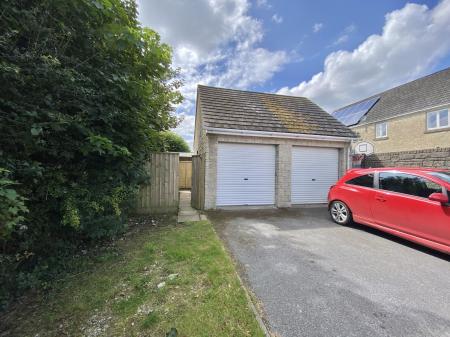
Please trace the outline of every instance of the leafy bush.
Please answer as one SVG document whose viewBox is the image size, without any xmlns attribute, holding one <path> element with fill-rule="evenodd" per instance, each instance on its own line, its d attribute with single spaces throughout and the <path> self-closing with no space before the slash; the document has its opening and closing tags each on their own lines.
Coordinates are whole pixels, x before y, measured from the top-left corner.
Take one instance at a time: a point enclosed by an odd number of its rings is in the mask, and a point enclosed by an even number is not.
<svg viewBox="0 0 450 337">
<path fill-rule="evenodd" d="M 0 167 L 0 238 L 7 239 L 20 223 L 25 219 L 23 215 L 29 210 L 25 205 L 25 199 L 17 193 L 11 186 L 18 184 L 8 178 L 8 171 Z"/>
<path fill-rule="evenodd" d="M 176 126 L 178 121 L 173 112 L 173 105 L 181 101 L 176 78 L 177 74 L 171 67 L 171 49 L 161 42 L 158 33 L 139 25 L 135 0 L 2 0 L 0 4 L 0 79 L 3 84 L 0 93 L 0 166 L 9 172 L 9 177 L 2 176 L 0 184 L 0 198 L 7 201 L 1 205 L 0 261 L 2 273 L 0 277 L 0 296 L 5 300 L 29 287 L 38 287 L 41 282 L 45 283 L 66 266 L 59 266 L 59 257 L 68 256 L 81 245 L 91 241 L 111 237 L 124 230 L 126 217 L 139 183 L 144 178 L 142 166 L 150 151 L 160 149 L 155 139 L 160 132 Z"/>
<path fill-rule="evenodd" d="M 190 148 L 186 141 L 179 135 L 171 131 L 164 131 L 160 133 L 160 137 L 159 142 L 161 143 L 157 146 L 164 152 L 190 152 Z"/>
</svg>

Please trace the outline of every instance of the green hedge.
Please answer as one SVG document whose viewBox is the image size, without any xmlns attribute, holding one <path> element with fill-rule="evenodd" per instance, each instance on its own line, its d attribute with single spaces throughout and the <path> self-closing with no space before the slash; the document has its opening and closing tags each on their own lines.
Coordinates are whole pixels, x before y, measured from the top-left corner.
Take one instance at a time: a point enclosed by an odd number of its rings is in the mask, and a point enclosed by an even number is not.
<svg viewBox="0 0 450 337">
<path fill-rule="evenodd" d="M 1 0 L 0 5 L 0 79 L 2 86 L 0 93 L 0 273 L 0 306 L 29 288 L 44 286 L 59 273 L 70 268 L 61 261 L 82 246 L 94 241 L 113 236 L 125 229 L 127 213 L 138 185 L 144 178 L 142 169 L 144 160 L 152 150 L 160 150 L 159 133 L 177 125 L 177 120 L 173 112 L 173 106 L 181 101 L 176 73 L 171 66 L 171 49 L 160 42 L 159 35 L 150 29 L 142 28 L 137 20 L 137 8 L 134 0 Z"/>
</svg>

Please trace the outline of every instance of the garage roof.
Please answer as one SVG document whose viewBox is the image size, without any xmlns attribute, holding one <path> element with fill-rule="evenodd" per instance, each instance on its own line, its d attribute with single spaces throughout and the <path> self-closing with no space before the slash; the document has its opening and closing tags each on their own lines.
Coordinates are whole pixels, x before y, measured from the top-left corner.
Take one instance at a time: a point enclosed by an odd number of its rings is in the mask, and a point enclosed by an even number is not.
<svg viewBox="0 0 450 337">
<path fill-rule="evenodd" d="M 197 105 L 199 104 L 202 121 L 204 127 L 244 130 L 302 134 L 347 137 L 355 137 L 354 133 L 348 128 L 307 98 L 237 90 L 198 85 Z"/>
<path fill-rule="evenodd" d="M 345 109 L 350 109 L 364 101 L 379 97 L 376 103 L 369 109 L 367 113 L 353 123 L 353 125 L 363 124 L 376 122 L 408 113 L 427 109 L 447 104 L 450 104 L 450 67 L 440 71 L 407 83 L 377 94 L 339 109 L 332 114 Z"/>
</svg>

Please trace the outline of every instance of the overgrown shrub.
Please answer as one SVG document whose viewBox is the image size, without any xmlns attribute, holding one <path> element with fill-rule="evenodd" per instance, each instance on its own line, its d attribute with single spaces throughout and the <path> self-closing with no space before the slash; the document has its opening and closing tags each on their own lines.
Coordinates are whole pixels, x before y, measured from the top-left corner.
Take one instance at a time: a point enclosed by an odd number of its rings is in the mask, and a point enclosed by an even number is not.
<svg viewBox="0 0 450 337">
<path fill-rule="evenodd" d="M 151 150 L 159 150 L 155 137 L 161 132 L 177 125 L 172 106 L 181 100 L 175 73 L 171 66 L 171 49 L 161 42 L 157 32 L 139 26 L 135 0 L 1 0 L 0 5 L 0 79 L 2 87 L 0 94 L 0 167 L 9 172 L 9 176 L 0 178 L 0 197 L 8 203 L 2 204 L 0 213 L 1 229 L 0 235 L 1 251 L 0 301 L 5 301 L 26 289 L 44 284 L 63 268 L 59 266 L 61 257 L 70 255 L 81 244 L 113 236 L 124 229 L 126 216 L 139 183 L 143 178 L 143 163 Z"/>
<path fill-rule="evenodd" d="M 162 152 L 190 152 L 190 148 L 187 142 L 179 135 L 172 131 L 164 131 L 159 133 L 158 142 L 158 148 L 160 148 Z"/>
<path fill-rule="evenodd" d="M 15 231 L 17 226 L 25 219 L 24 214 L 28 212 L 28 209 L 25 205 L 25 198 L 19 195 L 15 189 L 13 188 L 17 183 L 8 178 L 8 171 L 0 167 L 0 237 L 6 240 L 10 237 L 11 233 Z M 25 226 L 20 229 L 25 229 Z"/>
</svg>

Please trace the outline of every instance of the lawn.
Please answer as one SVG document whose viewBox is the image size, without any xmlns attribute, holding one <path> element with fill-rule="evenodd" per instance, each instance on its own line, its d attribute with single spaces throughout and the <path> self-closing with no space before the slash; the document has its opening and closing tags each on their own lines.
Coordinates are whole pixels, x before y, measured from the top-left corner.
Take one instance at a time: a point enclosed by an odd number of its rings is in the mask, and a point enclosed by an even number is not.
<svg viewBox="0 0 450 337">
<path fill-rule="evenodd" d="M 138 225 L 122 238 L 113 243 L 113 248 L 97 256 L 95 263 L 91 263 L 83 273 L 67 277 L 58 283 L 53 290 L 46 294 L 36 295 L 13 307 L 7 314 L 0 318 L 0 336 L 153 336 L 164 337 L 172 328 L 176 328 L 179 336 L 216 336 L 264 336 L 248 304 L 246 295 L 236 275 L 235 267 L 209 222 L 203 221 L 180 225 Z"/>
</svg>

